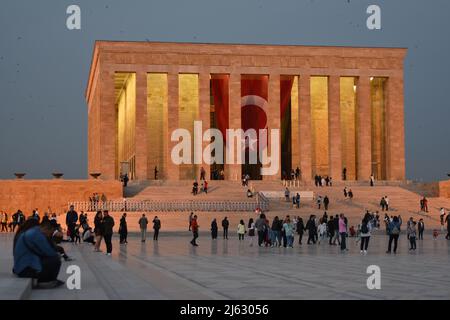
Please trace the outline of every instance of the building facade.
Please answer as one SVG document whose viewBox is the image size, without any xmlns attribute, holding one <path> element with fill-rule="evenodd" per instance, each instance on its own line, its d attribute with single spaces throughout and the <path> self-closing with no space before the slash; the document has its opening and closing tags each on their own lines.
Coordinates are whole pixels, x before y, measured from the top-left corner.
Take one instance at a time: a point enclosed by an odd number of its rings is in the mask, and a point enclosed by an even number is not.
<svg viewBox="0 0 450 320">
<path fill-rule="evenodd" d="M 330 176 L 335 180 L 368 180 L 372 173 L 379 180 L 405 180 L 403 68 L 406 48 L 375 48 L 248 45 L 98 41 L 95 45 L 86 95 L 88 107 L 88 171 L 101 173 L 101 179 L 110 180 L 117 179 L 125 172 L 133 180 L 191 180 L 199 177 L 200 167 L 206 169 L 206 179 L 238 180 L 246 172 L 254 179 L 278 180 L 290 175 L 291 171 L 300 168 L 302 181 L 310 181 L 315 175 Z M 258 173 L 262 164 L 226 164 L 215 163 L 175 164 L 171 158 L 171 153 L 177 142 L 170 139 L 175 129 L 182 128 L 194 134 L 194 121 L 201 121 L 203 131 L 214 127 L 223 132 L 227 129 L 280 129 L 280 166 L 276 174 L 261 177 Z M 211 142 L 203 141 L 200 149 L 192 144 L 191 159 Z"/>
</svg>

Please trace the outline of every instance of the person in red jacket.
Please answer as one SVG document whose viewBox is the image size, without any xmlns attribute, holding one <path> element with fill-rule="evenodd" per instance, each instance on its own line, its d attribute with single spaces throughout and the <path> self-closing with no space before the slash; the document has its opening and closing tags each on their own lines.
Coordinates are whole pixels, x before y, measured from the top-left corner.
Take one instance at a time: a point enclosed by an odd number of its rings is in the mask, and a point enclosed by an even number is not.
<svg viewBox="0 0 450 320">
<path fill-rule="evenodd" d="M 194 216 L 191 222 L 191 227 L 193 234 L 193 238 L 190 243 L 194 246 L 198 246 L 197 242 L 196 244 L 196 240 L 198 237 L 198 232 L 199 226 L 197 222 L 197 215 L 194 215 Z"/>
</svg>

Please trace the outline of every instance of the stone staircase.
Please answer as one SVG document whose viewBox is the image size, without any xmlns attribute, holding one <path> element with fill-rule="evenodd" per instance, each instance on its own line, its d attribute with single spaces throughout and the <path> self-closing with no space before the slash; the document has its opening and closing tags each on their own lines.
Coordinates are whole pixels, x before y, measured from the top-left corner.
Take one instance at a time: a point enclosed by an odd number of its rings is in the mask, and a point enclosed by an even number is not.
<svg viewBox="0 0 450 320">
<path fill-rule="evenodd" d="M 401 215 L 405 222 L 411 215 L 416 220 L 423 218 L 427 229 L 439 227 L 439 209 L 442 207 L 450 209 L 450 199 L 432 197 L 428 198 L 429 210 L 428 214 L 419 211 L 419 202 L 421 195 L 401 187 L 401 184 L 393 183 L 377 183 L 375 187 L 371 187 L 365 182 L 352 183 L 347 186 L 352 189 L 354 196 L 353 200 L 346 199 L 343 195 L 344 181 L 331 187 L 316 187 L 311 183 L 289 188 L 292 194 L 298 191 L 313 191 L 315 196 L 320 195 L 329 197 L 330 203 L 328 214 L 344 213 L 348 218 L 351 225 L 358 225 L 365 211 L 369 210 L 374 212 L 378 210 L 381 217 L 385 217 L 379 206 L 380 198 L 388 194 L 390 201 L 390 208 L 389 215 Z M 191 195 L 192 181 L 167 182 L 154 181 L 143 183 L 132 183 L 126 189 L 127 200 L 174 202 L 211 202 L 218 201 L 225 202 L 254 201 L 247 198 L 246 193 L 247 187 L 243 187 L 239 181 L 209 181 L 209 190 L 208 194 L 201 193 L 196 196 Z M 281 198 L 278 200 L 270 199 L 268 214 L 270 220 L 276 215 L 283 217 L 287 215 L 300 216 L 304 219 L 308 218 L 311 214 L 322 216 L 324 211 L 322 207 L 319 211 L 315 201 L 302 200 L 300 209 L 293 208 L 291 201 L 287 202 Z M 165 231 L 186 231 L 189 212 L 182 212 L 175 210 L 171 212 L 163 212 L 147 213 L 150 221 L 156 214 L 161 220 Z M 208 230 L 211 219 L 216 218 L 220 222 L 224 216 L 228 217 L 232 226 L 238 223 L 241 218 L 248 222 L 249 217 L 255 218 L 254 212 L 244 212 L 239 210 L 224 212 L 212 211 L 208 212 L 196 211 L 199 216 L 203 231 Z M 257 191 L 283 191 L 285 187 L 281 181 L 250 181 L 250 187 Z M 142 213 L 129 211 L 128 216 L 128 225 L 131 232 L 138 231 L 138 220 Z M 112 213 L 118 224 L 122 211 Z M 93 222 L 93 214 L 88 217 Z"/>
</svg>

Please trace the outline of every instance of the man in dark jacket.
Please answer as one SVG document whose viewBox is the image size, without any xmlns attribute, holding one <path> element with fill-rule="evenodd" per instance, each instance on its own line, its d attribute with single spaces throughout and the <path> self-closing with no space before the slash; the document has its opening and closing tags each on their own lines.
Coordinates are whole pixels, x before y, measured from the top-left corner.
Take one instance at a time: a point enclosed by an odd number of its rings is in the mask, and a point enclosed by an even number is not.
<svg viewBox="0 0 450 320">
<path fill-rule="evenodd" d="M 324 205 L 324 209 L 327 210 L 328 210 L 329 203 L 329 199 L 326 195 L 323 200 Z"/>
<path fill-rule="evenodd" d="M 78 220 L 78 213 L 74 210 L 74 206 L 72 205 L 71 205 L 69 210 L 66 215 L 66 224 L 68 229 L 71 242 L 74 242 L 75 234 L 75 227 Z"/>
<path fill-rule="evenodd" d="M 310 218 L 307 223 L 305 229 L 308 230 L 308 239 L 307 244 L 311 244 L 311 240 L 312 241 L 314 245 L 316 242 L 316 238 L 317 228 L 315 224 L 315 216 L 311 214 Z"/>
<path fill-rule="evenodd" d="M 223 237 L 224 239 L 228 239 L 228 234 L 229 222 L 226 216 L 222 221 L 223 233 Z"/>
<path fill-rule="evenodd" d="M 153 226 L 154 232 L 153 240 L 158 241 L 159 231 L 161 227 L 161 222 L 157 215 L 155 217 L 152 222 L 153 222 Z"/>
<path fill-rule="evenodd" d="M 335 233 L 335 224 L 333 216 L 330 216 L 330 220 L 328 221 L 327 226 L 329 237 L 329 245 L 333 245 L 332 241 L 334 237 Z"/>
<path fill-rule="evenodd" d="M 112 239 L 114 223 L 114 219 L 110 216 L 108 210 L 104 210 L 103 215 L 103 226 L 104 230 L 103 231 L 103 235 L 105 242 L 107 250 L 106 255 L 110 256 L 112 252 Z"/>
</svg>

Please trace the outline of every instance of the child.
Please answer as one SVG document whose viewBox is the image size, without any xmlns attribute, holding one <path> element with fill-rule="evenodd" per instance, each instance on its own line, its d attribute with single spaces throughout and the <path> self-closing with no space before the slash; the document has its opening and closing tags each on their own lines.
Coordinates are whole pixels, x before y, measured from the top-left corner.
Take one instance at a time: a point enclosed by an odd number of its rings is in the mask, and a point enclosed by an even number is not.
<svg viewBox="0 0 450 320">
<path fill-rule="evenodd" d="M 79 228 L 80 230 L 80 225 L 77 225 L 77 226 L 75 230 L 75 234 L 74 241 L 75 245 L 77 242 L 80 243 L 81 243 L 80 231 Z"/>
<path fill-rule="evenodd" d="M 349 230 L 350 234 L 350 237 L 354 237 L 356 236 L 356 232 L 354 226 L 351 226 Z"/>
<path fill-rule="evenodd" d="M 416 223 L 417 222 L 413 221 L 408 224 L 407 231 L 409 236 L 410 244 L 410 249 L 408 250 L 416 250 Z"/>
<path fill-rule="evenodd" d="M 437 229 L 434 229 L 433 232 L 433 240 L 437 240 L 437 238 L 439 234 Z"/>
</svg>

